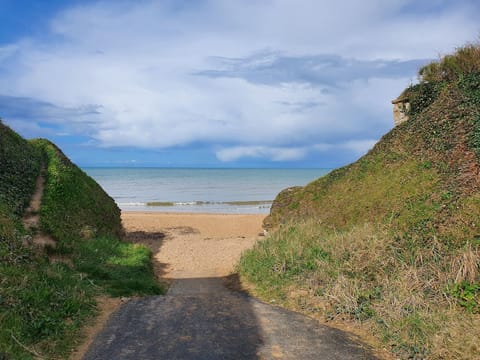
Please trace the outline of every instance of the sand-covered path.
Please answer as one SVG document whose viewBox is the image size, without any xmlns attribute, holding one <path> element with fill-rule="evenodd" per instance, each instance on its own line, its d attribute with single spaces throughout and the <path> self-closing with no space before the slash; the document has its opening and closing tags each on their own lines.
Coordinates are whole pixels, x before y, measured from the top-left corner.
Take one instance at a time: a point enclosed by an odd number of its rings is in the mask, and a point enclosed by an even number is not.
<svg viewBox="0 0 480 360">
<path fill-rule="evenodd" d="M 171 283 L 167 296 L 154 296 L 129 301 L 113 314 L 104 328 L 97 336 L 84 357 L 85 360 L 100 359 L 295 359 L 363 359 L 374 358 L 364 348 L 349 339 L 345 333 L 322 325 L 305 316 L 263 303 L 252 297 L 227 289 L 224 285 L 225 276 L 231 272 L 243 249 L 252 246 L 261 230 L 262 217 L 257 215 L 166 214 L 150 214 L 128 213 L 123 215 L 124 224 L 133 240 L 145 243 L 155 251 L 156 271 L 164 278 L 170 279 Z"/>
</svg>

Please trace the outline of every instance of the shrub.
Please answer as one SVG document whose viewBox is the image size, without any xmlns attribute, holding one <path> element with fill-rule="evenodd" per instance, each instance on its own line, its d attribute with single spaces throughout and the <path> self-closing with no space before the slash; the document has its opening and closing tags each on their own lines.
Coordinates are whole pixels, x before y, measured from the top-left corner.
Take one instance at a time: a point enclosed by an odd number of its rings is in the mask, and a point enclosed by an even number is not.
<svg viewBox="0 0 480 360">
<path fill-rule="evenodd" d="M 480 43 L 472 43 L 456 49 L 454 54 L 443 56 L 438 60 L 424 66 L 418 72 L 419 77 L 422 82 L 429 82 L 454 81 L 468 74 L 480 72 Z"/>
</svg>

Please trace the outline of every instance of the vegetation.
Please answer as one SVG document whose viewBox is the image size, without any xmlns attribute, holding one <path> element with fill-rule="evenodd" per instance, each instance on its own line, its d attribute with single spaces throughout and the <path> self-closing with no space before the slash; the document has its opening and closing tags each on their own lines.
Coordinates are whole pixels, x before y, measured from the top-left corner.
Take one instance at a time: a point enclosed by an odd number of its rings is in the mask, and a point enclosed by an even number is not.
<svg viewBox="0 0 480 360">
<path fill-rule="evenodd" d="M 73 257 L 73 261 L 77 270 L 88 275 L 89 279 L 93 280 L 95 284 L 104 288 L 111 296 L 152 295 L 162 293 L 162 289 L 155 280 L 150 260 L 151 254 L 150 250 L 141 245 L 123 242 L 119 242 L 116 238 L 108 237 L 97 238 L 93 241 L 81 242 L 77 242 L 74 246 Z"/>
<path fill-rule="evenodd" d="M 243 279 L 254 284 L 256 293 L 262 297 L 331 321 L 353 321 L 402 358 L 463 359 L 480 358 L 480 240 L 478 227 L 480 222 L 480 86 L 479 45 L 468 45 L 420 70 L 420 83 L 409 88 L 405 92 L 411 104 L 410 119 L 385 135 L 368 154 L 352 164 L 334 171 L 304 187 L 285 190 L 277 196 L 265 224 L 273 233 L 242 257 L 239 269 Z"/>
<path fill-rule="evenodd" d="M 419 70 L 419 77 L 422 82 L 439 82 L 446 81 L 450 82 L 459 80 L 463 77 L 480 72 L 480 47 L 478 43 L 471 43 L 457 49 L 457 50 L 454 54 L 443 56 L 438 60 L 426 65 Z"/>
<path fill-rule="evenodd" d="M 41 217 L 41 225 L 43 230 L 50 234 L 56 239 L 63 242 L 80 237 L 91 237 L 99 235 L 107 235 L 120 236 L 122 231 L 120 216 L 120 210 L 116 204 L 93 179 L 89 177 L 69 160 L 56 146 L 47 140 L 34 140 L 35 146 L 43 150 L 46 156 L 48 165 L 46 173 L 46 184 L 42 200 Z"/>
<path fill-rule="evenodd" d="M 15 217 L 21 216 L 24 209 L 28 204 L 35 187 L 35 183 L 40 167 L 40 153 L 25 140 L 5 126 L 0 120 L 0 208 L 1 216 L 8 217 L 11 221 Z"/>
<path fill-rule="evenodd" d="M 98 185 L 73 164 L 52 144 L 45 140 L 26 141 L 0 122 L 0 359 L 29 359 L 40 356 L 47 358 L 65 357 L 76 343 L 80 327 L 96 313 L 95 297 L 101 295 L 124 296 L 162 293 L 162 289 L 155 281 L 150 261 L 150 251 L 144 247 L 120 241 L 118 235 L 122 232 L 118 207 Z M 21 217 L 35 189 L 35 183 L 43 165 L 45 169 L 46 185 L 40 213 L 42 230 L 52 235 L 57 242 L 57 250 L 49 249 L 48 254 L 37 248 L 25 245 L 21 238 L 28 232 L 22 226 Z"/>
</svg>

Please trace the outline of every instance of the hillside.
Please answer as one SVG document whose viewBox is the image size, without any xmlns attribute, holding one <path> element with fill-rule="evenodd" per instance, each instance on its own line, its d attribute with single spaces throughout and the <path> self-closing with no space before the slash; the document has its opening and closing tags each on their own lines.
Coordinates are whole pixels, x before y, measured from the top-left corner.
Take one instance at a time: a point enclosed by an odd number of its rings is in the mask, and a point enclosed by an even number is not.
<svg viewBox="0 0 480 360">
<path fill-rule="evenodd" d="M 70 161 L 55 145 L 46 140 L 26 141 L 0 121 L 0 359 L 30 359 L 35 357 L 54 358 L 65 357 L 79 341 L 79 332 L 82 326 L 96 314 L 95 297 L 103 295 L 123 296 L 161 293 L 161 289 L 154 279 L 150 259 L 150 252 L 146 248 L 121 241 L 119 237 L 122 232 L 120 211 L 115 203 L 98 184 Z M 39 215 L 39 226 L 24 228 L 22 217 L 36 188 L 37 178 L 41 175 L 46 179 Z M 53 238 L 56 246 L 42 247 L 28 239 L 35 239 L 39 234 Z"/>
<path fill-rule="evenodd" d="M 52 143 L 47 140 L 40 139 L 32 141 L 35 147 L 42 151 L 48 163 L 45 190 L 42 201 L 41 216 L 41 225 L 43 230 L 49 233 L 55 238 L 64 241 L 73 238 L 103 235 L 121 236 L 122 230 L 120 215 L 120 210 L 111 197 L 91 178 L 74 164 Z"/>
<path fill-rule="evenodd" d="M 331 321 L 355 321 L 361 332 L 374 334 L 376 346 L 386 347 L 401 358 L 467 359 L 480 357 L 478 341 L 480 334 L 480 190 L 480 45 L 474 44 L 459 48 L 456 52 L 426 66 L 419 71 L 420 83 L 407 88 L 401 96 L 409 101 L 409 120 L 396 127 L 383 137 L 368 154 L 352 164 L 334 171 L 302 188 L 286 189 L 278 195 L 264 224 L 273 234 L 241 258 L 240 271 L 245 280 L 254 284 L 258 295 Z"/>
</svg>

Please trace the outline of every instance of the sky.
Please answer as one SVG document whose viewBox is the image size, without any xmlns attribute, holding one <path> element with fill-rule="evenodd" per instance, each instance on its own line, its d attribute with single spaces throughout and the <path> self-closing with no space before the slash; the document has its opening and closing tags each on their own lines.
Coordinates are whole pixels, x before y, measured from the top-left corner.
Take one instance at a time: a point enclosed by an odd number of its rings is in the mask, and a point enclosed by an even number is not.
<svg viewBox="0 0 480 360">
<path fill-rule="evenodd" d="M 6 124 L 27 138 L 43 137 L 52 140 L 79 166 L 241 167 L 334 168 L 354 161 L 367 152 L 393 125 L 391 100 L 416 81 L 416 74 L 419 67 L 480 36 L 480 0 L 335 0 L 111 0 L 100 1 L 88 0 L 0 0 L 0 116 Z"/>
</svg>

